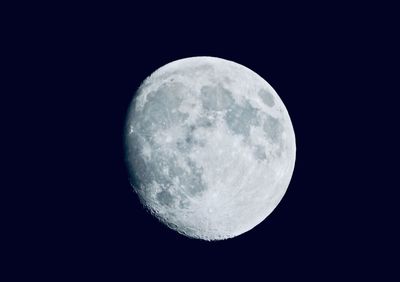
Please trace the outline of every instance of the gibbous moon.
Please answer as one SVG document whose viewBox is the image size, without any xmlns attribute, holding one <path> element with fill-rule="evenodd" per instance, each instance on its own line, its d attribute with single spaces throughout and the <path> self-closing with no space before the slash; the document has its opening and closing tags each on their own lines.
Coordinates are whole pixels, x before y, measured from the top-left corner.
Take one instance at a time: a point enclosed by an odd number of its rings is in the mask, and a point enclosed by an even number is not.
<svg viewBox="0 0 400 282">
<path fill-rule="evenodd" d="M 186 236 L 206 240 L 220 240 L 235 237 L 251 229 L 263 221 L 276 207 L 286 192 L 294 169 L 296 149 L 294 132 L 288 112 L 278 95 L 268 83 L 253 71 L 235 62 L 213 57 L 193 57 L 174 61 L 158 69 L 145 80 L 137 91 L 130 106 L 127 117 L 125 138 L 126 150 L 126 159 L 132 185 L 144 206 L 158 219 L 172 229 Z"/>
</svg>

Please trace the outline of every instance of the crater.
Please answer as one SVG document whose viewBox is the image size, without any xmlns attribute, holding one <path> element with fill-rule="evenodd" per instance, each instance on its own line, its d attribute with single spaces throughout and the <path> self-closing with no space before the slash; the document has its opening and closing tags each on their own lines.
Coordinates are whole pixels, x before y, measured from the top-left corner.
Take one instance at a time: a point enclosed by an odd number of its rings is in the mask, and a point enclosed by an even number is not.
<svg viewBox="0 0 400 282">
<path fill-rule="evenodd" d="M 275 104 L 274 98 L 272 94 L 268 91 L 264 89 L 260 89 L 262 90 L 259 90 L 258 94 L 261 98 L 264 103 L 265 104 L 270 107 L 273 107 Z"/>
</svg>

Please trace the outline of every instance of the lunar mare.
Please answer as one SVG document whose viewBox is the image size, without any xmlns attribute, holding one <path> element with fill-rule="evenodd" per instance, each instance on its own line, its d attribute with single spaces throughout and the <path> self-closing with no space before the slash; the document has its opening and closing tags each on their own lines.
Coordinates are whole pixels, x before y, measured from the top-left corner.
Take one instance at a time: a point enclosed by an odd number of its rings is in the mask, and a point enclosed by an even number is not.
<svg viewBox="0 0 400 282">
<path fill-rule="evenodd" d="M 193 57 L 172 62 L 158 69 L 145 80 L 139 88 L 130 106 L 127 118 L 125 139 L 126 143 L 126 158 L 132 186 L 145 207 L 163 223 L 180 233 L 189 237 L 207 240 L 219 240 L 235 237 L 253 228 L 265 219 L 276 207 L 286 192 L 294 169 L 296 148 L 294 130 L 288 113 L 282 101 L 272 87 L 261 77 L 246 67 L 228 60 L 211 57 Z"/>
</svg>

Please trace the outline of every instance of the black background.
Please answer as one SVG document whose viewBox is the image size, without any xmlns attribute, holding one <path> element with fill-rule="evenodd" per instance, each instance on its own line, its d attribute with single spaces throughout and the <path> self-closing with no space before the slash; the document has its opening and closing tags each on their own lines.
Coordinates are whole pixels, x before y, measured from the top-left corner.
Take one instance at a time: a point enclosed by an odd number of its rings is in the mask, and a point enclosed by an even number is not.
<svg viewBox="0 0 400 282">
<path fill-rule="evenodd" d="M 395 50 L 396 22 L 393 7 L 371 5 L 284 3 L 279 7 L 246 3 L 209 4 L 190 2 L 180 5 L 150 3 L 146 5 L 59 5 L 21 6 L 13 9 L 17 16 L 11 17 L 6 26 L 12 42 L 9 57 L 14 61 L 8 72 L 22 72 L 14 84 L 14 92 L 29 92 L 19 105 L 19 112 L 33 112 L 19 127 L 24 127 L 24 147 L 31 154 L 23 165 L 17 160 L 18 170 L 27 169 L 28 189 L 17 201 L 22 205 L 9 219 L 21 222 L 9 261 L 18 263 L 13 274 L 36 275 L 57 279 L 69 277 L 118 281 L 122 278 L 138 281 L 145 279 L 189 280 L 196 279 L 291 280 L 305 279 L 316 280 L 374 277 L 382 280 L 393 275 L 395 243 L 396 212 L 389 198 L 393 185 L 387 177 L 396 171 L 389 160 L 394 142 L 389 121 L 395 119 L 387 94 L 396 93 L 389 83 L 396 78 Z M 225 241 L 208 242 L 186 238 L 160 224 L 143 209 L 129 184 L 124 161 L 123 130 L 127 108 L 139 84 L 158 67 L 177 59 L 200 55 L 220 57 L 237 62 L 255 71 L 275 88 L 289 111 L 296 134 L 297 156 L 293 178 L 282 202 L 264 222 L 245 234 Z"/>
</svg>

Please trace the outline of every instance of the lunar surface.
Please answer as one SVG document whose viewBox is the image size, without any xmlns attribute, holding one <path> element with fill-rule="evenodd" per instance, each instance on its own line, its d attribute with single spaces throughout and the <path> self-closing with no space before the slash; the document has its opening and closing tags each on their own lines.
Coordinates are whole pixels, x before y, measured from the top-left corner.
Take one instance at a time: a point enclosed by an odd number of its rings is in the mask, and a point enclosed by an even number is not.
<svg viewBox="0 0 400 282">
<path fill-rule="evenodd" d="M 132 186 L 143 204 L 152 214 L 169 227 L 186 236 L 206 240 L 220 240 L 235 237 L 253 228 L 265 219 L 276 207 L 286 192 L 294 169 L 296 148 L 294 131 L 286 108 L 274 89 L 262 78 L 250 69 L 231 61 L 212 57 L 192 57 L 172 62 L 158 69 L 142 83 L 133 99 L 128 112 L 125 137 L 126 145 L 126 158 Z"/>
</svg>

